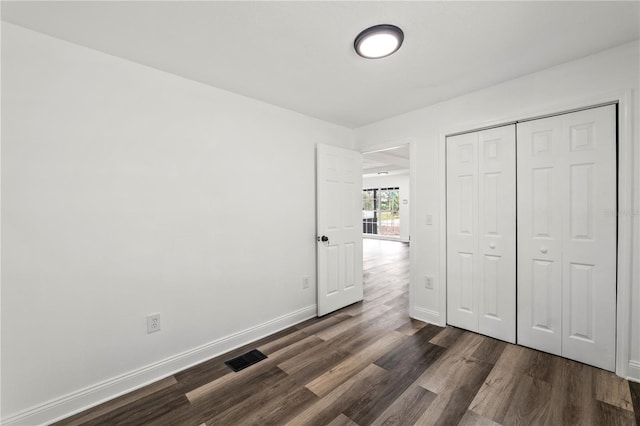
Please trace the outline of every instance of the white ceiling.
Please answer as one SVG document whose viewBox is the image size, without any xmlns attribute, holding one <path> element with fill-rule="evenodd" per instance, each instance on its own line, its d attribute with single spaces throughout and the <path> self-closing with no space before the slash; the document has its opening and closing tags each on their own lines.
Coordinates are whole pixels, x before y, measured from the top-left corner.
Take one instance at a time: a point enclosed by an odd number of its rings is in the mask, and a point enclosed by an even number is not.
<svg viewBox="0 0 640 426">
<path fill-rule="evenodd" d="M 112 2 L 76 1 L 16 2 L 2 1 L 3 20 L 114 55 L 345 126 L 357 127 L 447 99 L 640 38 L 639 2 L 541 1 L 526 2 L 350 1 L 301 2 L 137 1 Z M 364 28 L 381 22 L 401 26 L 405 33 L 404 45 L 394 56 L 378 60 L 366 60 L 356 55 L 352 47 L 354 37 Z"/>
<path fill-rule="evenodd" d="M 399 147 L 366 153 L 362 155 L 363 159 L 362 170 L 363 176 L 367 177 L 372 176 L 376 176 L 379 174 L 408 174 L 410 169 L 410 148 L 408 144 Z"/>
</svg>

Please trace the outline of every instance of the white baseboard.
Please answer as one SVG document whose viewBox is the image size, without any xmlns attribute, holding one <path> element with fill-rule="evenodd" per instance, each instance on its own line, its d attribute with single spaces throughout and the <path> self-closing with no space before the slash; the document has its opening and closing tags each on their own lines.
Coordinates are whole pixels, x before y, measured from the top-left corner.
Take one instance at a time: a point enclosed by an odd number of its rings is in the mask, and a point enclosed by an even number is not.
<svg viewBox="0 0 640 426">
<path fill-rule="evenodd" d="M 627 379 L 630 381 L 639 382 L 640 384 L 640 361 L 629 360 L 629 364 L 627 374 Z"/>
<path fill-rule="evenodd" d="M 125 394 L 210 359 L 316 316 L 316 305 L 312 305 L 271 320 L 267 322 L 219 339 L 146 366 L 33 407 L 1 420 L 1 424 L 7 426 L 48 424 L 64 418 Z"/>
<path fill-rule="evenodd" d="M 412 318 L 425 322 L 440 326 L 444 326 L 441 323 L 441 316 L 439 312 L 424 308 L 419 307 L 415 306 L 412 311 Z"/>
</svg>

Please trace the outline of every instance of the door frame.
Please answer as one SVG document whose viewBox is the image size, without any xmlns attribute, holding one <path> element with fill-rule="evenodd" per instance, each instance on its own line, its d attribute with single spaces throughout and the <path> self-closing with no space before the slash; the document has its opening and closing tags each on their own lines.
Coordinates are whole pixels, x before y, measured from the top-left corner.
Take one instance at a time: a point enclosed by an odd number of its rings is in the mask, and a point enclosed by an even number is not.
<svg viewBox="0 0 640 426">
<path fill-rule="evenodd" d="M 416 224 L 416 178 L 415 174 L 416 168 L 416 151 L 417 145 L 415 137 L 408 137 L 406 138 L 392 139 L 379 144 L 371 145 L 359 149 L 360 153 L 363 154 L 392 149 L 402 146 L 409 145 L 410 158 L 409 161 L 409 186 L 410 184 L 409 195 L 410 199 L 409 206 L 409 263 L 410 267 L 409 298 L 409 316 L 415 319 L 415 293 L 414 286 L 416 282 L 415 276 L 415 249 L 413 244 L 411 244 L 411 235 L 415 234 Z"/>
<path fill-rule="evenodd" d="M 453 126 L 440 133 L 438 150 L 440 170 L 439 215 L 441 225 L 439 239 L 439 251 L 446 256 L 446 138 L 452 135 L 506 125 L 522 121 L 536 119 L 614 103 L 618 104 L 617 131 L 618 144 L 617 167 L 617 181 L 618 212 L 633 212 L 633 163 L 632 148 L 633 144 L 632 117 L 633 90 L 626 90 L 600 93 L 559 103 L 552 103 L 538 106 L 525 113 L 510 114 L 497 120 Z M 631 333 L 631 320 L 633 220 L 632 214 L 618 214 L 617 247 L 616 356 L 615 374 L 628 379 L 630 370 L 634 370 L 633 378 L 640 377 L 640 366 L 631 366 L 629 354 Z M 440 313 L 440 326 L 446 326 L 447 320 L 446 288 L 447 284 L 446 262 L 441 262 L 439 274 L 443 285 L 438 302 Z"/>
</svg>

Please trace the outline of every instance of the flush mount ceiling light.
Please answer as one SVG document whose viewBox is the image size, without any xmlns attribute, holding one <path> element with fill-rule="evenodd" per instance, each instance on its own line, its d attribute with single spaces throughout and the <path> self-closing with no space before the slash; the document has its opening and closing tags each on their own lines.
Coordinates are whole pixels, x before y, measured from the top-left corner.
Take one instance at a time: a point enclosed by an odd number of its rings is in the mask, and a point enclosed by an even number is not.
<svg viewBox="0 0 640 426">
<path fill-rule="evenodd" d="M 355 51 L 362 57 L 371 59 L 382 58 L 390 55 L 397 51 L 402 44 L 404 37 L 403 31 L 399 27 L 388 24 L 381 24 L 366 29 L 359 33 L 354 42 Z"/>
</svg>

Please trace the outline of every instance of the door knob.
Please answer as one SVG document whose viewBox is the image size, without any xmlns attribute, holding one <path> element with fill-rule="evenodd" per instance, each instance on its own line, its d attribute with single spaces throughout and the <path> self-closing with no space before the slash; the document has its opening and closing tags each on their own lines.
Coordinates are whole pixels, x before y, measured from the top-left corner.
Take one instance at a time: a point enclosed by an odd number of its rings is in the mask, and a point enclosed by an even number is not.
<svg viewBox="0 0 640 426">
<path fill-rule="evenodd" d="M 489 248 L 491 249 L 495 249 L 496 246 L 494 242 L 492 242 L 489 244 Z"/>
<path fill-rule="evenodd" d="M 540 247 L 540 252 L 544 254 L 547 253 L 548 249 L 547 251 L 547 247 L 543 246 Z"/>
<path fill-rule="evenodd" d="M 317 239 L 318 241 L 327 242 L 329 241 L 329 238 L 327 236 L 323 235 L 322 237 L 317 237 Z"/>
</svg>

